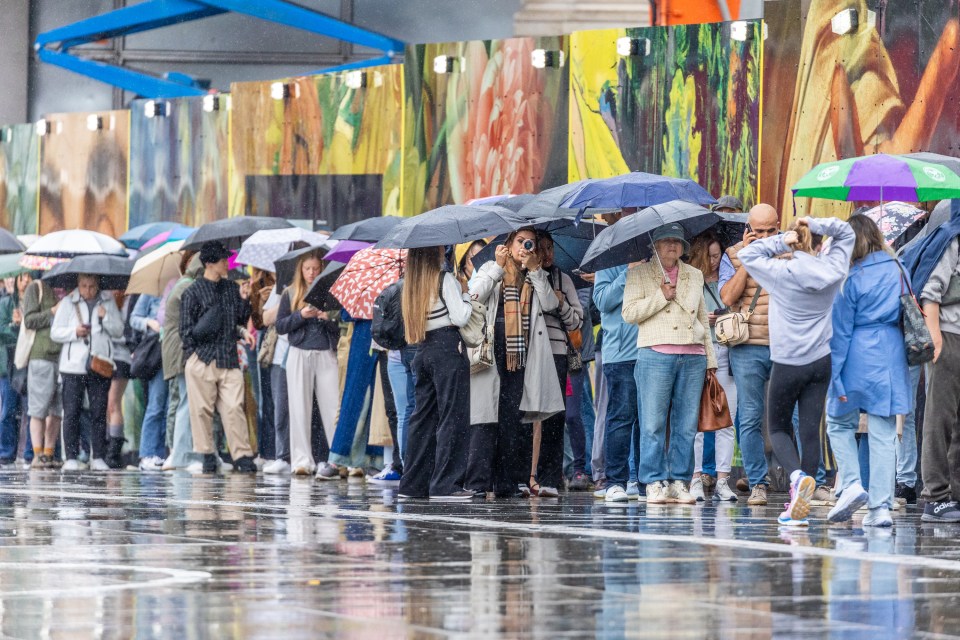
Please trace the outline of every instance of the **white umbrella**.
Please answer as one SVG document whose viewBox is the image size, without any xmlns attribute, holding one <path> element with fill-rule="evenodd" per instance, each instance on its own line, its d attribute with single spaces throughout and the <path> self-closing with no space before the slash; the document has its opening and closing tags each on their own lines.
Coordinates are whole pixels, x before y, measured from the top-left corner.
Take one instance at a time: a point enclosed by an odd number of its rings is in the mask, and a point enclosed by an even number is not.
<svg viewBox="0 0 960 640">
<path fill-rule="evenodd" d="M 181 251 L 184 241 L 178 241 L 163 245 L 155 250 L 148 253 L 136 261 L 126 290 L 127 294 L 146 294 L 161 297 L 169 281 L 181 277 L 180 264 L 182 256 Z"/>
<path fill-rule="evenodd" d="M 302 229 L 298 227 L 280 229 L 271 229 L 258 231 L 243 242 L 236 258 L 236 262 L 266 271 L 275 272 L 274 262 L 279 258 L 292 250 L 309 246 L 321 246 L 329 240 L 327 235 Z"/>
<path fill-rule="evenodd" d="M 61 258 L 70 258 L 85 254 L 104 254 L 128 257 L 127 251 L 122 243 L 104 234 L 88 230 L 74 229 L 53 232 L 45 235 L 30 245 L 25 252 L 28 255 Z"/>
</svg>

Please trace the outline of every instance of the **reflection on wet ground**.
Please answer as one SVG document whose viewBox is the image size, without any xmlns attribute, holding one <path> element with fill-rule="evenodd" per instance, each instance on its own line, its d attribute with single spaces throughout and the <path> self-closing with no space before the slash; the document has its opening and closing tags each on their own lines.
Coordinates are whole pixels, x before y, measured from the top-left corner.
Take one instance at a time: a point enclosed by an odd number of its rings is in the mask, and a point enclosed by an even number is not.
<svg viewBox="0 0 960 640">
<path fill-rule="evenodd" d="M 347 638 L 513 637 L 808 638 L 948 637 L 960 634 L 960 526 L 921 524 L 916 506 L 896 513 L 893 531 L 864 531 L 858 524 L 826 527 L 826 509 L 815 509 L 809 531 L 779 531 L 775 522 L 778 506 L 645 506 L 608 507 L 588 494 L 572 494 L 560 500 L 505 501 L 462 504 L 396 503 L 395 491 L 378 489 L 359 481 L 320 484 L 306 479 L 237 476 L 193 477 L 185 474 L 143 475 L 136 473 L 58 475 L 54 472 L 6 472 L 0 489 L 0 637 Z"/>
</svg>

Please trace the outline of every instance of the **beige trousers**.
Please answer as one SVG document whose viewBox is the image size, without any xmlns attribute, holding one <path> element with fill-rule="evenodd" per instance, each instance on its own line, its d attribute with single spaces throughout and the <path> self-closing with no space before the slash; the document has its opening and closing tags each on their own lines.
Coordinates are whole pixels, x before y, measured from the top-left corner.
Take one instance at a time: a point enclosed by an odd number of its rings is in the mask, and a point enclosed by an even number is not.
<svg viewBox="0 0 960 640">
<path fill-rule="evenodd" d="M 291 346 L 287 355 L 286 368 L 288 395 L 290 445 L 291 466 L 294 470 L 301 468 L 311 472 L 316 468 L 312 452 L 311 434 L 313 397 L 316 398 L 328 446 L 331 444 L 336 424 L 337 406 L 339 401 L 337 356 L 333 350 L 304 350 Z"/>
<path fill-rule="evenodd" d="M 200 454 L 216 453 L 213 437 L 213 414 L 215 409 L 220 415 L 230 452 L 234 460 L 253 454 L 250 443 L 244 406 L 244 379 L 241 369 L 220 369 L 213 360 L 210 364 L 205 364 L 194 353 L 186 362 L 184 371 L 194 451 Z"/>
</svg>

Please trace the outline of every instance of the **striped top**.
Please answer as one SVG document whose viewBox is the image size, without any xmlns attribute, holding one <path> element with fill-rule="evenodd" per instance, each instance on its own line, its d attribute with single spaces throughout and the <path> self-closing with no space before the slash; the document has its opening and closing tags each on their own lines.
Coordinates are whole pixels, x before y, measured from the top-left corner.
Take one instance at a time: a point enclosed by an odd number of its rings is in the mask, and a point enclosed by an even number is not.
<svg viewBox="0 0 960 640">
<path fill-rule="evenodd" d="M 439 296 L 437 296 L 427 316 L 426 332 L 450 326 L 462 327 L 466 325 L 470 318 L 472 311 L 469 294 L 463 292 L 460 284 L 453 274 L 444 271 L 438 287 Z"/>
</svg>

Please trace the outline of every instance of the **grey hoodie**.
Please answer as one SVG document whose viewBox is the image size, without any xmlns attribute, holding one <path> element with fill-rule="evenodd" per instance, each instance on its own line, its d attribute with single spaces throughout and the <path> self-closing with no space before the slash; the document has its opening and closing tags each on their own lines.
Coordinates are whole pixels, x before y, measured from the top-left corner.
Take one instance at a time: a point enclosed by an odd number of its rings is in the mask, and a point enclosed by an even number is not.
<svg viewBox="0 0 960 640">
<path fill-rule="evenodd" d="M 740 251 L 738 257 L 748 272 L 770 295 L 769 322 L 771 361 L 785 365 L 800 366 L 814 362 L 830 354 L 830 342 L 832 335 L 832 323 L 831 312 L 834 299 L 847 275 L 855 239 L 854 231 L 847 223 L 835 218 L 811 219 L 810 229 L 813 233 L 831 237 L 832 241 L 817 257 L 797 251 L 790 260 L 776 259 L 776 256 L 792 251 L 783 241 L 782 235 L 755 241 Z"/>
</svg>

